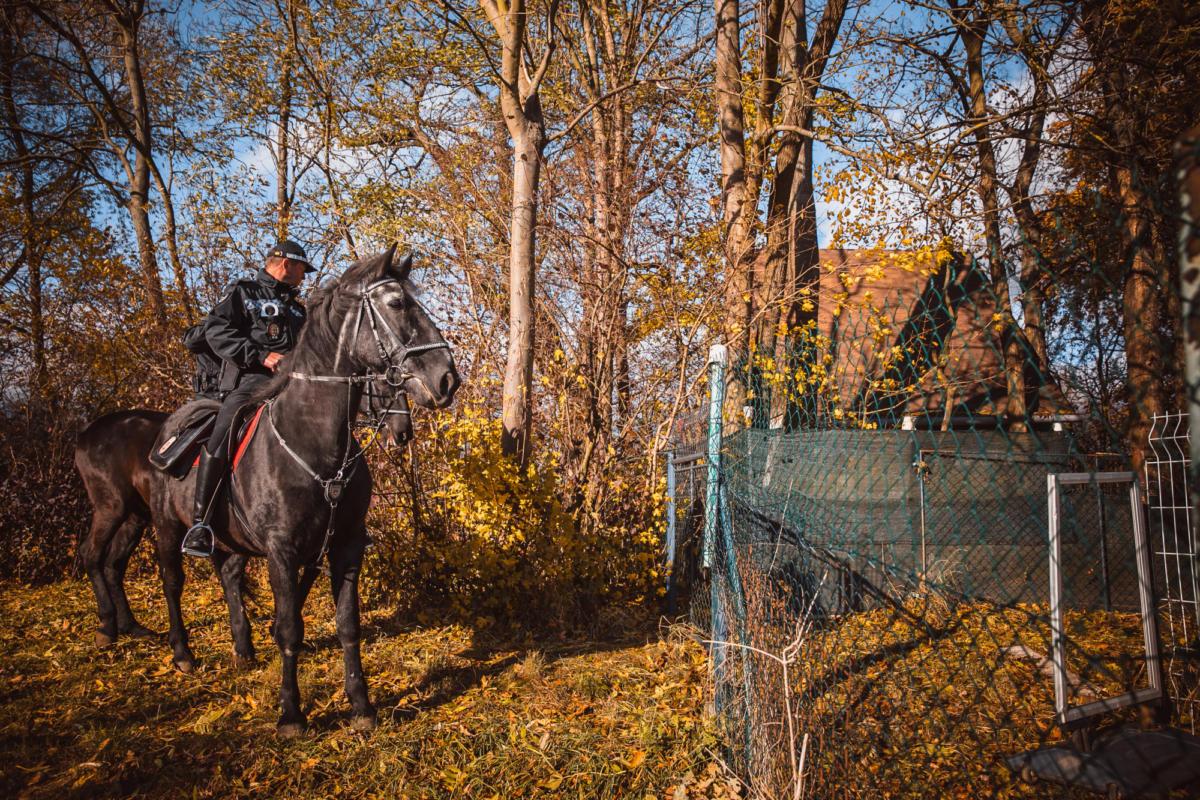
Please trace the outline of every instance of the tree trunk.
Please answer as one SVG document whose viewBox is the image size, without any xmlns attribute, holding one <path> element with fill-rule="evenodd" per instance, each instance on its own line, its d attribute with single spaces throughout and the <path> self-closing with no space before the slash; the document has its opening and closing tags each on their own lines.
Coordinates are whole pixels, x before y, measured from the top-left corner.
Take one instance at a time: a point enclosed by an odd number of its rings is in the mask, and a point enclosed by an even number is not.
<svg viewBox="0 0 1200 800">
<path fill-rule="evenodd" d="M 779 336 L 781 324 L 790 327 L 800 278 L 796 244 L 799 215 L 796 205 L 804 171 L 811 163 L 804 161 L 805 139 L 795 128 L 809 125 L 811 102 L 805 95 L 801 78 L 808 55 L 806 5 L 805 0 L 788 0 L 783 9 L 779 50 L 778 83 L 783 84 L 779 99 L 782 105 L 781 125 L 789 129 L 781 133 L 767 210 L 766 229 L 767 238 L 761 273 L 761 304 L 757 310 L 762 318 L 757 330 L 758 351 L 775 362 L 775 379 L 770 389 L 769 419 L 775 421 L 786 413 L 790 381 L 780 379 L 789 371 L 783 368 L 795 354 L 788 351 L 792 336 Z"/>
<path fill-rule="evenodd" d="M 813 137 L 801 131 L 811 130 L 815 104 L 823 71 L 845 12 L 846 0 L 830 0 L 826 5 L 811 42 L 808 37 L 807 5 L 805 0 L 789 0 L 783 5 L 778 54 L 780 94 L 783 109 L 779 127 L 781 139 L 775 165 L 766 226 L 767 240 L 763 272 L 763 284 L 768 287 L 760 313 L 764 314 L 759 336 L 761 351 L 776 360 L 777 372 L 791 373 L 795 360 L 814 357 L 796 351 L 812 332 L 804 332 L 817 318 L 819 299 L 819 261 L 813 181 Z M 786 387 L 787 381 L 772 394 L 770 418 L 777 420 L 787 407 L 778 396 Z M 779 334 L 785 326 L 790 334 L 780 339 Z"/>
<path fill-rule="evenodd" d="M 1124 251 L 1123 326 L 1127 375 L 1125 396 L 1130 405 L 1127 441 L 1134 473 L 1142 476 L 1153 415 L 1165 411 L 1162 354 L 1171 352 L 1171 346 L 1161 340 L 1159 326 L 1164 322 L 1162 292 L 1171 290 L 1159 284 L 1164 273 L 1154 255 L 1153 221 L 1155 206 L 1145 187 L 1155 185 L 1155 176 L 1148 174 L 1139 157 L 1140 126 L 1145 123 L 1137 109 L 1129 54 L 1125 53 L 1129 33 L 1119 20 L 1112 19 L 1107 2 L 1085 3 L 1080 19 L 1108 109 L 1103 121 L 1111 142 L 1106 156 L 1110 187 L 1121 209 L 1119 224 Z"/>
<path fill-rule="evenodd" d="M 166 307 L 156 258 L 154 236 L 149 214 L 149 195 L 151 175 L 152 131 L 147 98 L 141 66 L 138 36 L 143 8 L 140 2 L 128 10 L 113 15 L 121 31 L 122 54 L 130 95 L 134 139 L 135 159 L 128 203 L 139 254 L 139 262 L 154 317 L 159 326 L 165 328 L 167 323 Z"/>
<path fill-rule="evenodd" d="M 509 339 L 502 402 L 502 450 L 507 455 L 516 458 L 523 469 L 531 455 L 532 413 L 532 387 L 535 335 L 534 300 L 536 257 L 535 239 L 541 159 L 547 141 L 539 87 L 553 51 L 547 49 L 533 73 L 525 67 L 527 53 L 526 28 L 528 11 L 524 0 L 513 0 L 502 7 L 494 0 L 481 0 L 482 7 L 501 40 L 502 52 L 499 86 L 500 107 L 513 144 L 513 163 L 512 212 L 510 225 L 509 296 Z"/>
<path fill-rule="evenodd" d="M 535 280 L 535 238 L 537 219 L 538 187 L 545 136 L 540 124 L 532 123 L 514 141 L 513 180 L 513 203 L 510 231 L 509 290 L 510 301 L 508 350 L 503 391 L 502 424 L 502 448 L 507 455 L 516 457 L 523 466 L 529 460 L 532 425 L 531 400 L 535 327 L 533 299 Z"/>
<path fill-rule="evenodd" d="M 757 210 L 767 162 L 772 146 L 776 110 L 781 93 L 780 66 L 781 34 L 786 0 L 768 0 L 760 6 L 760 40 L 758 89 L 752 114 L 754 122 L 749 138 L 745 145 L 745 174 L 743 208 L 747 209 L 744 250 L 750 251 L 757 220 Z M 771 309 L 782 293 L 784 276 L 769 274 L 762 254 L 752 256 L 748 251 L 744 257 L 752 261 L 745 267 L 751 271 L 750 284 L 753 288 L 750 307 L 759 311 Z M 762 322 L 758 331 L 751 330 L 751 336 L 760 335 L 756 348 L 769 353 L 774 351 L 774 336 L 777 319 Z M 761 335 L 770 333 L 770 341 L 764 341 Z"/>
<path fill-rule="evenodd" d="M 1051 382 L 1044 316 L 1044 257 L 1042 247 L 1044 232 L 1034 209 L 1031 195 L 1035 176 L 1039 165 L 1045 121 L 1050 100 L 1048 63 L 1055 57 L 1056 47 L 1047 47 L 1042 37 L 1033 37 L 1018 8 L 1014 7 L 1002 12 L 1001 22 L 1013 45 L 1022 56 L 1033 84 L 1028 121 L 1020 135 L 1023 142 L 1020 161 L 1010 193 L 1010 203 L 1018 223 L 1021 241 L 1022 263 L 1019 285 L 1025 336 L 1030 345 L 1040 378 L 1040 384 Z"/>
<path fill-rule="evenodd" d="M 165 302 L 155 252 L 155 246 L 149 214 L 148 202 L 150 178 L 149 166 L 143 154 L 137 153 L 134 170 L 134 180 L 131 185 L 128 206 L 138 247 L 139 263 L 155 320 L 160 327 L 166 328 L 166 315 Z"/>
<path fill-rule="evenodd" d="M 197 321 L 190 291 L 187 285 L 186 276 L 178 251 L 176 227 L 173 199 L 168 186 L 162 176 L 155 162 L 151 159 L 150 164 L 163 207 L 164 215 L 164 236 L 166 241 L 176 287 L 186 317 L 190 324 Z"/>
<path fill-rule="evenodd" d="M 758 311 L 764 315 L 759 336 L 761 353 L 768 357 L 778 357 L 775 346 L 779 323 L 787 318 L 782 307 L 789 303 L 795 275 L 794 264 L 789 258 L 795 238 L 796 215 L 793 203 L 796 198 L 796 172 L 803 143 L 801 136 L 795 129 L 781 132 L 767 212 L 766 227 L 767 240 L 762 272 L 762 283 L 770 292 L 763 295 L 763 305 Z M 807 26 L 805 0 L 789 0 L 784 8 L 779 53 L 779 81 L 784 85 L 780 94 L 782 106 L 782 125 L 794 129 L 806 120 L 806 104 L 800 78 L 807 52 Z"/>
<path fill-rule="evenodd" d="M 291 59 L 284 55 L 280 67 L 280 87 L 279 116 L 276 141 L 276 233 L 279 240 L 288 239 L 291 210 L 291 188 L 289 180 L 289 168 L 290 152 L 289 141 L 292 95 Z"/>
<path fill-rule="evenodd" d="M 957 13 L 953 16 L 964 45 L 969 94 L 965 99 L 968 122 L 973 127 L 979 170 L 978 192 L 982 208 L 989 267 L 1000 330 L 996 340 L 1002 352 L 1006 375 L 1007 393 L 1006 417 L 1009 429 L 1015 432 L 1028 431 L 1025 397 L 1024 358 L 1019 337 L 1015 335 L 1015 323 L 1001 238 L 996 157 L 991 137 L 983 70 L 983 47 L 987 29 L 987 20 L 974 4 L 962 5 L 954 3 Z"/>
<path fill-rule="evenodd" d="M 613 380 L 612 295 L 614 288 L 614 261 L 611 245 L 612 224 L 610 203 L 611 183 L 609 176 L 610 145 L 603 129 L 605 124 L 598 109 L 593 114 L 593 182 L 591 241 L 588 246 L 592 251 L 590 272 L 583 277 L 583 316 L 580 334 L 581 367 L 587 385 L 584 389 L 584 435 L 586 456 L 581 477 L 587 484 L 586 497 L 589 510 L 598 505 L 603 481 L 598 479 L 607 464 L 613 416 L 612 395 Z"/>
<path fill-rule="evenodd" d="M 1019 179 L 1014 189 L 1015 197 L 1011 200 L 1020 231 L 1022 260 L 1020 282 L 1025 339 L 1029 342 L 1042 385 L 1049 382 L 1051 378 L 1044 315 L 1044 286 L 1046 282 L 1043 251 L 1041 245 L 1042 230 L 1034 213 L 1029 195 L 1033 166 L 1030 165 L 1028 180 Z M 1038 123 L 1030 135 L 1037 138 L 1041 137 L 1042 126 Z M 1035 164 L 1037 156 L 1035 152 L 1032 157 Z M 1022 170 L 1027 161 L 1022 158 Z M 1027 148 L 1036 146 L 1030 143 Z"/>
<path fill-rule="evenodd" d="M 3 41 L 4 49 L 3 95 L 4 111 L 16 159 L 19 164 L 19 186 L 22 221 L 21 236 L 25 267 L 28 274 L 28 319 L 32 367 L 28 388 L 28 410 L 31 417 L 37 420 L 42 410 L 46 368 L 45 339 L 42 291 L 40 226 L 36 215 L 34 161 L 25 139 L 23 122 L 14 97 L 13 74 L 18 57 L 15 51 L 8 19 L 4 19 Z"/>
<path fill-rule="evenodd" d="M 721 209 L 724 240 L 725 282 L 725 338 L 731 348 L 734 368 L 731 372 L 732 381 L 727 391 L 727 407 L 739 410 L 745 400 L 747 388 L 742 381 L 737 380 L 739 359 L 749 354 L 750 328 L 753 317 L 753 298 L 752 263 L 748 256 L 751 215 L 756 211 L 746 204 L 746 163 L 744 118 L 741 89 L 740 9 L 738 0 L 716 0 L 716 94 L 720 144 L 721 182 Z"/>
<path fill-rule="evenodd" d="M 1015 196 L 1011 200 L 1021 236 L 1021 267 L 1020 284 L 1025 337 L 1031 347 L 1032 355 L 1043 384 L 1051 381 L 1044 315 L 1044 286 L 1046 282 L 1041 238 L 1043 233 L 1034 211 L 1029 193 L 1038 156 L 1036 140 L 1042 136 L 1042 125 L 1039 121 L 1032 126 L 1014 191 Z"/>
<path fill-rule="evenodd" d="M 1176 144 L 1174 164 L 1180 208 L 1178 253 L 1179 289 L 1179 320 L 1183 355 L 1177 360 L 1183 369 L 1183 407 L 1188 413 L 1190 431 L 1200 432 L 1200 124 L 1181 134 Z M 1200 440 L 1190 439 L 1191 506 L 1200 513 Z"/>
<path fill-rule="evenodd" d="M 1043 383 L 1051 381 L 1044 315 L 1043 273 L 1040 248 L 1035 243 L 1025 242 L 1023 250 L 1021 284 L 1022 288 L 1022 304 L 1025 336 L 1031 347 L 1034 358 Z"/>
<path fill-rule="evenodd" d="M 1123 289 L 1124 327 L 1128 396 L 1130 411 L 1128 438 L 1133 469 L 1140 476 L 1143 467 L 1153 416 L 1164 411 L 1161 381 L 1162 364 L 1158 327 L 1161 321 L 1162 309 L 1158 270 L 1150 251 L 1151 228 L 1148 216 L 1152 203 L 1129 166 L 1121 165 L 1114 168 L 1114 178 L 1123 213 L 1122 233 L 1127 249 L 1129 263 Z"/>
</svg>

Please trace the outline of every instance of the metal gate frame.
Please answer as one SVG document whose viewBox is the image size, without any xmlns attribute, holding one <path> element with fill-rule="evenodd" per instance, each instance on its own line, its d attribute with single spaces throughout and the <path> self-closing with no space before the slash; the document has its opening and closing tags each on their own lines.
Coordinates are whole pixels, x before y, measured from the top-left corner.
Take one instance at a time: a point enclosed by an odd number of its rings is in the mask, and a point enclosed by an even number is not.
<svg viewBox="0 0 1200 800">
<path fill-rule="evenodd" d="M 1126 707 L 1160 701 L 1163 696 L 1163 678 L 1158 643 L 1156 612 L 1151 585 L 1151 570 L 1146 523 L 1139 482 L 1133 472 L 1054 473 L 1047 476 L 1050 552 L 1050 601 L 1055 698 L 1057 718 L 1060 725 L 1069 729 L 1085 726 L 1092 718 Z M 1063 615 L 1063 579 L 1061 567 L 1061 542 L 1060 529 L 1061 499 L 1060 486 L 1128 483 L 1139 585 L 1139 593 L 1149 687 L 1077 706 L 1069 706 L 1066 658 L 1066 639 Z"/>
</svg>

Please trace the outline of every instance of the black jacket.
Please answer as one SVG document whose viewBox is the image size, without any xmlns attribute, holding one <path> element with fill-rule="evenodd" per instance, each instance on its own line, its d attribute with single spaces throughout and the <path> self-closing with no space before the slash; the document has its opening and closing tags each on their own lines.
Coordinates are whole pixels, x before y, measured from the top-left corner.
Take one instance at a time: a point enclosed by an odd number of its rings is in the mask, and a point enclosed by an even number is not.
<svg viewBox="0 0 1200 800">
<path fill-rule="evenodd" d="M 297 289 L 272 277 L 261 268 L 255 278 L 238 280 L 232 284 L 226 294 L 203 322 L 205 337 L 210 347 L 223 361 L 220 382 L 220 391 L 229 391 L 235 388 L 243 375 L 252 374 L 271 375 L 262 362 L 269 352 L 287 353 L 294 347 L 306 318 L 305 308 L 297 301 Z"/>
</svg>

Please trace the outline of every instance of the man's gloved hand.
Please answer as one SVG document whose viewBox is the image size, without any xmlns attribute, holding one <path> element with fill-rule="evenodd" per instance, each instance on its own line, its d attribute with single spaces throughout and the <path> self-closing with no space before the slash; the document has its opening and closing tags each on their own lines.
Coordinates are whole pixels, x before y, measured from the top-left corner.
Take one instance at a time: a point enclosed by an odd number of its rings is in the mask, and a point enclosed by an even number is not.
<svg viewBox="0 0 1200 800">
<path fill-rule="evenodd" d="M 283 358 L 282 354 L 274 352 L 270 352 L 263 360 L 262 364 L 272 371 L 275 371 L 278 364 Z"/>
</svg>

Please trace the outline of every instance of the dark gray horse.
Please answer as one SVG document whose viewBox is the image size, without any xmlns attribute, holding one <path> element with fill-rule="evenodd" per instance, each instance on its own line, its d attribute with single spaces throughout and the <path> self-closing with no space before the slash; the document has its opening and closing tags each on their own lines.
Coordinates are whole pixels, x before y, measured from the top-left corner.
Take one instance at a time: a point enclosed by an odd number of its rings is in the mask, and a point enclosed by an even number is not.
<svg viewBox="0 0 1200 800">
<path fill-rule="evenodd" d="M 460 384 L 449 348 L 407 284 L 411 258 L 394 265 L 391 250 L 357 263 L 310 299 L 309 318 L 298 344 L 260 396 L 268 405 L 231 481 L 228 507 L 214 516 L 219 547 L 213 561 L 224 585 L 237 657 L 253 659 L 248 626 L 238 589 L 246 556 L 266 556 L 275 605 L 274 634 L 283 662 L 279 734 L 292 736 L 305 728 L 296 677 L 296 661 L 303 634 L 301 569 L 311 576 L 316 563 L 328 556 L 338 635 L 344 653 L 346 689 L 358 729 L 372 729 L 376 714 L 369 700 L 359 652 L 358 578 L 366 539 L 365 520 L 372 479 L 352 436 L 353 420 L 363 399 L 363 386 L 384 381 L 428 408 L 446 407 Z M 102 625 L 97 641 L 110 641 L 117 635 L 147 633 L 133 618 L 119 581 L 134 543 L 148 522 L 156 528 L 157 555 L 170 617 L 169 639 L 177 668 L 188 672 L 195 666 L 179 606 L 184 578 L 179 544 L 191 515 L 192 480 L 177 481 L 149 466 L 145 442 L 158 436 L 164 421 L 152 412 L 119 412 L 96 421 L 81 433 L 75 460 L 95 509 L 91 529 L 80 546 L 79 559 L 91 577 Z"/>
<path fill-rule="evenodd" d="M 148 410 L 133 410 L 113 413 L 93 421 L 80 441 L 76 459 L 94 506 L 93 523 L 81 541 L 76 556 L 78 567 L 90 577 L 98 603 L 101 626 L 94 636 L 98 646 L 112 645 L 119 636 L 150 637 L 157 635 L 137 621 L 129 605 L 124 584 L 128 563 L 151 520 L 149 512 L 133 482 L 146 480 L 142 459 L 164 439 L 162 431 L 171 414 Z M 365 386 L 359 409 L 359 425 L 387 435 L 395 444 L 404 445 L 414 436 L 407 395 L 380 377 Z M 248 666 L 255 662 L 255 654 L 244 606 L 242 577 L 249 558 L 243 554 L 217 550 L 212 559 L 217 577 L 221 580 L 229 610 L 235 665 Z M 301 595 L 306 597 L 320 571 L 317 566 L 307 566 L 301 577 Z M 162 541 L 163 550 L 180 550 L 180 542 Z M 173 525 L 160 535 L 169 537 L 179 532 Z M 176 665 L 185 672 L 192 668 L 185 661 Z"/>
</svg>

